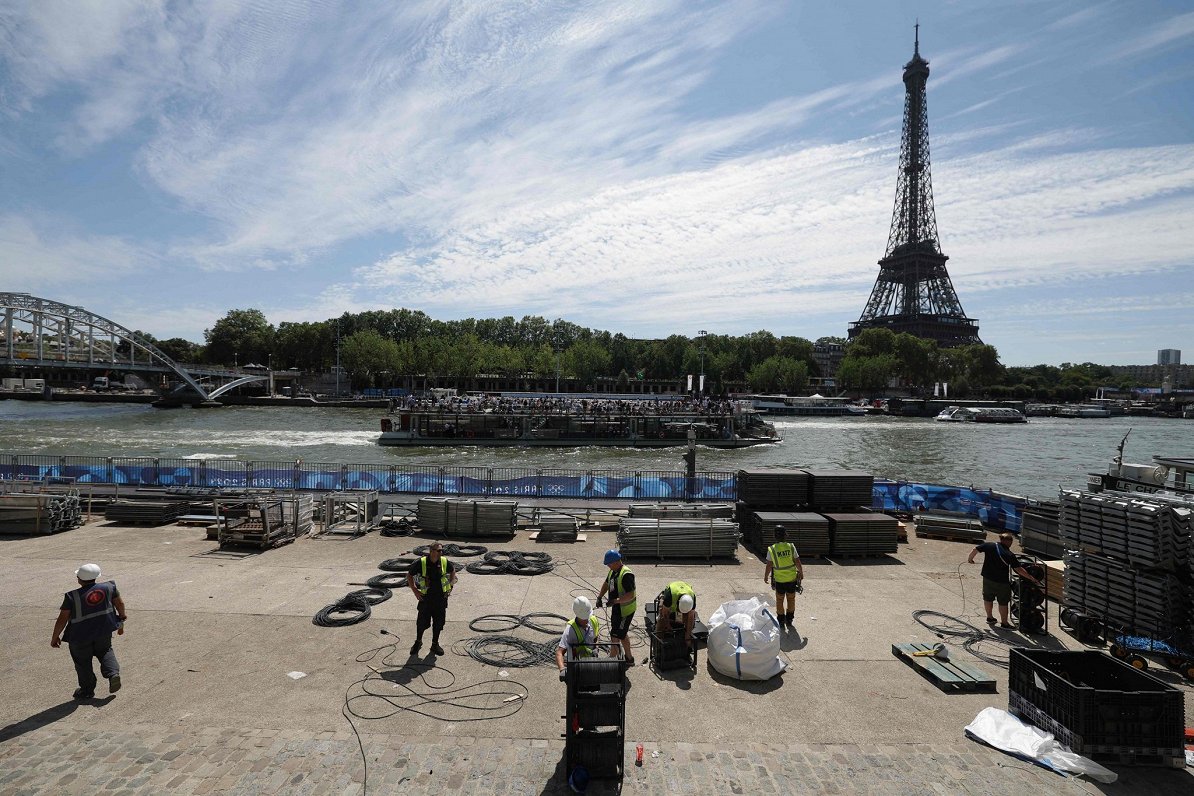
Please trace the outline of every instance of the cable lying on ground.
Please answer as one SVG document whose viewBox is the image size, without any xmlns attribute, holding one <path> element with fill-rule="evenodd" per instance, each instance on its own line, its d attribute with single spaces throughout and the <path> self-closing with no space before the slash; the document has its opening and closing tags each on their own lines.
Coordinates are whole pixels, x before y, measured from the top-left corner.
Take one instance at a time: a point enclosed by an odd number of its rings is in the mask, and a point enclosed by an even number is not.
<svg viewBox="0 0 1194 796">
<path fill-rule="evenodd" d="M 468 564 L 465 568 L 469 573 L 485 575 L 507 574 L 522 575 L 537 575 L 553 571 L 551 556 L 541 552 L 493 551 L 485 554 L 482 561 Z"/>
</svg>

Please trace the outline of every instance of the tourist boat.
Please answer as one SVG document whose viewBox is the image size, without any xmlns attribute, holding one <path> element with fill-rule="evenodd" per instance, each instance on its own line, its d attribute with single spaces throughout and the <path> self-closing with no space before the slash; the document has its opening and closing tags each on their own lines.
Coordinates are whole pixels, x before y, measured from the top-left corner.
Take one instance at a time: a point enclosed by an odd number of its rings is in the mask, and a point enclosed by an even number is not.
<svg viewBox="0 0 1194 796">
<path fill-rule="evenodd" d="M 1027 418 L 1019 411 L 1010 407 L 973 407 L 951 406 L 943 409 L 934 419 L 943 422 L 1010 423 L 1027 423 Z"/>
<path fill-rule="evenodd" d="M 566 397 L 550 395 L 513 398 L 501 395 L 421 402 L 395 407 L 381 421 L 379 444 L 389 446 L 446 446 L 567 447 L 590 446 L 617 447 L 671 447 L 688 445 L 691 435 L 695 444 L 717 448 L 736 448 L 780 442 L 774 426 L 765 422 L 747 401 L 710 401 L 698 403 L 686 400 L 660 397 L 624 399 Z"/>
<path fill-rule="evenodd" d="M 1067 405 L 1059 406 L 1054 413 L 1056 417 L 1075 418 L 1106 418 L 1112 415 L 1111 409 L 1097 404 L 1078 404 L 1076 405 Z"/>
<path fill-rule="evenodd" d="M 1131 430 L 1128 430 L 1118 447 L 1118 453 L 1111 461 L 1106 473 L 1089 473 L 1088 478 L 1088 488 L 1092 491 L 1113 491 L 1151 493 L 1166 492 L 1189 496 L 1194 500 L 1194 458 L 1180 457 L 1154 456 L 1152 464 L 1133 464 L 1123 462 L 1124 447 Z"/>
<path fill-rule="evenodd" d="M 866 407 L 851 403 L 849 399 L 829 397 L 814 394 L 810 396 L 765 395 L 748 395 L 739 397 L 750 402 L 755 411 L 768 415 L 797 416 L 864 416 L 869 413 Z"/>
</svg>

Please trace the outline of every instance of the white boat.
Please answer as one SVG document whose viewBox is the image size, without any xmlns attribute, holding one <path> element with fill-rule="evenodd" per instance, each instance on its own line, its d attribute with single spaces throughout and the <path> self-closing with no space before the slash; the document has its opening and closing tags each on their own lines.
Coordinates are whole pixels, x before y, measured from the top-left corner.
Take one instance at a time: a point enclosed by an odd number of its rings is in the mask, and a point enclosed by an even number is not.
<svg viewBox="0 0 1194 796">
<path fill-rule="evenodd" d="M 854 404 L 847 398 L 826 397 L 819 394 L 808 396 L 767 395 L 766 394 L 739 396 L 745 400 L 749 400 L 755 411 L 767 415 L 802 416 L 865 416 L 869 413 L 866 407 Z"/>
<path fill-rule="evenodd" d="M 1076 405 L 1066 405 L 1058 407 L 1054 415 L 1058 417 L 1075 418 L 1106 418 L 1112 415 L 1111 410 L 1105 407 L 1094 404 L 1080 404 Z"/>
<path fill-rule="evenodd" d="M 1023 414 L 1014 408 L 1006 407 L 974 407 L 950 406 L 943 410 L 935 417 L 935 421 L 946 422 L 1010 423 L 1026 423 L 1027 419 Z"/>
</svg>

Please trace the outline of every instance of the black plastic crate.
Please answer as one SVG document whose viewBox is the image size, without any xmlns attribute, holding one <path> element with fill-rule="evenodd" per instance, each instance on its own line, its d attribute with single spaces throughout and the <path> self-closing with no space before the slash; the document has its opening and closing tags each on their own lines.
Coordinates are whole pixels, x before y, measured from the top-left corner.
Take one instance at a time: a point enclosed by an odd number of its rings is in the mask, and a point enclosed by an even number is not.
<svg viewBox="0 0 1194 796">
<path fill-rule="evenodd" d="M 1097 748 L 1123 749 L 1126 754 L 1135 749 L 1181 750 L 1184 736 L 1184 694 L 1179 690 L 1104 653 L 1095 651 L 1063 652 L 1014 648 L 1010 651 L 1009 708 L 1015 708 L 1039 726 L 1053 732 L 1060 741 L 1079 753 Z M 1034 708 L 1050 721 L 1046 727 L 1026 706 Z"/>
<path fill-rule="evenodd" d="M 619 778 L 623 775 L 624 757 L 624 737 L 620 732 L 609 731 L 592 733 L 586 732 L 571 735 L 566 742 L 566 768 L 569 772 L 578 765 L 584 766 L 591 778 Z"/>
</svg>

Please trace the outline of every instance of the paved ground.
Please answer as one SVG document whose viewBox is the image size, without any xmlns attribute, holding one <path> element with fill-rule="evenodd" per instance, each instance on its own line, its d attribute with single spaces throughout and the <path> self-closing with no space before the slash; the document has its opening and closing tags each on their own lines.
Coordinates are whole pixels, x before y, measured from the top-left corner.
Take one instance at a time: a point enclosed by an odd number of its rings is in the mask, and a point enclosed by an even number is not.
<svg viewBox="0 0 1194 796">
<path fill-rule="evenodd" d="M 376 564 L 426 540 L 401 538 L 309 539 L 259 555 L 223 554 L 195 528 L 124 528 L 97 522 L 55 537 L 0 538 L 8 610 L 0 618 L 5 697 L 0 704 L 0 793 L 313 793 L 563 793 L 563 690 L 552 667 L 495 669 L 455 653 L 411 670 L 405 653 L 413 634 L 413 602 L 407 592 L 375 607 L 371 620 L 347 628 L 318 628 L 309 621 L 314 612 L 376 573 Z M 1194 780 L 1183 770 L 1123 767 L 1114 786 L 1068 780 L 966 740 L 961 730 L 985 706 L 1007 707 L 1006 671 L 974 660 L 1000 681 L 997 694 L 943 694 L 890 654 L 891 643 L 937 640 L 910 616 L 919 607 L 979 619 L 977 567 L 964 565 L 969 545 L 913 538 L 896 556 L 872 561 L 806 562 L 807 590 L 798 600 L 797 634 L 784 643 L 789 671 L 764 683 L 738 683 L 701 664 L 696 674 L 658 676 L 644 666 L 631 669 L 627 713 L 626 793 L 1006 793 L 1021 787 L 1047 787 L 1052 792 L 1190 793 Z M 75 566 L 96 559 L 122 589 L 130 614 L 127 633 L 116 640 L 125 686 L 119 695 L 80 704 L 69 700 L 74 678 L 67 653 L 48 647 L 52 621 Z M 604 571 L 599 559 L 613 535 L 592 531 L 586 544 L 540 546 L 562 560 L 576 559 L 553 574 L 531 578 L 465 576 L 451 602 L 445 647 L 475 635 L 468 620 L 488 613 L 568 612 L 573 593 L 589 592 Z M 723 600 L 765 593 L 760 562 L 744 550 L 737 564 L 634 567 L 645 597 L 680 576 L 694 584 L 705 615 Z M 485 692 L 464 709 L 442 702 L 447 693 Z M 1078 648 L 1072 637 L 1062 634 L 1036 641 L 1040 646 Z M 492 549 L 533 549 L 523 534 Z M 350 724 L 343 714 L 347 695 L 360 716 Z M 637 741 L 646 747 L 643 767 L 632 765 Z M 503 700 L 522 687 L 529 697 L 512 703 Z M 364 678 L 369 689 L 389 697 L 360 697 Z"/>
</svg>

